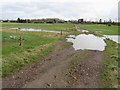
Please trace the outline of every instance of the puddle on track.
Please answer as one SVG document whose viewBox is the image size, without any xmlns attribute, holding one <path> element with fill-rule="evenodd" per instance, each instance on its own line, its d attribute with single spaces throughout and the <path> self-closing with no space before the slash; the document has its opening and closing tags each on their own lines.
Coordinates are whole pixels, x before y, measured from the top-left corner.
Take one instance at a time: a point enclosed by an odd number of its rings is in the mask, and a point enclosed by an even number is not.
<svg viewBox="0 0 120 90">
<path fill-rule="evenodd" d="M 120 39 L 119 41 L 120 35 L 104 35 L 104 37 L 98 37 L 92 34 L 87 34 L 89 35 L 83 34 L 81 34 L 77 36 L 73 35 L 68 35 L 67 39 L 66 37 L 67 41 L 68 42 L 72 42 L 73 44 L 74 49 L 77 50 L 81 50 L 79 49 L 83 50 L 87 49 L 88 50 L 95 50 L 104 51 L 106 44 L 104 40 L 105 39 L 109 38 L 110 39 L 116 42 L 116 43 L 120 43 Z"/>
<path fill-rule="evenodd" d="M 60 33 L 62 32 L 60 31 L 48 30 L 37 29 L 29 28 L 9 28 L 12 29 L 16 29 L 22 31 L 30 31 L 43 32 L 52 32 L 56 33 Z M 66 31 L 62 31 L 64 34 L 65 32 Z"/>
<path fill-rule="evenodd" d="M 77 50 L 81 50 L 79 49 L 83 50 L 87 49 L 88 50 L 95 50 L 104 51 L 106 44 L 103 38 L 101 37 L 97 37 L 92 34 L 87 34 L 89 35 L 83 34 L 81 34 L 77 36 L 76 35 L 75 39 L 69 37 L 65 39 L 67 39 L 67 42 L 72 42 L 73 44 L 74 49 Z"/>
<path fill-rule="evenodd" d="M 97 32 L 101 33 L 103 31 L 94 31 Z"/>
<path fill-rule="evenodd" d="M 84 32 L 88 32 L 90 31 L 84 30 L 78 30 L 76 31 Z"/>
<path fill-rule="evenodd" d="M 90 31 L 84 30 L 81 31 L 84 32 L 88 32 Z"/>
<path fill-rule="evenodd" d="M 108 38 L 116 42 L 116 43 L 120 43 L 120 39 L 119 41 L 120 37 L 120 35 L 104 35 L 105 38 Z"/>
</svg>

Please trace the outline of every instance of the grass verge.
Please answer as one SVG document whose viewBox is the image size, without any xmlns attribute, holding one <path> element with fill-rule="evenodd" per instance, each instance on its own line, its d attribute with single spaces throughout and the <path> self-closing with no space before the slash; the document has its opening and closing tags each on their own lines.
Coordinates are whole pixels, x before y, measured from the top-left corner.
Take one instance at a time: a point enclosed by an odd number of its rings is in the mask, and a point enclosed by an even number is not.
<svg viewBox="0 0 120 90">
<path fill-rule="evenodd" d="M 74 44 L 71 42 L 67 42 L 61 46 L 61 49 L 64 49 Z"/>
<path fill-rule="evenodd" d="M 31 64 L 40 60 L 41 60 L 51 52 L 52 52 L 53 48 L 54 49 L 56 42 L 55 42 L 51 44 L 48 44 L 41 46 L 36 47 L 33 49 L 26 50 L 22 52 L 17 54 L 13 53 L 8 56 L 9 57 L 4 58 L 3 63 L 2 61 L 3 65 L 2 68 L 3 68 L 2 70 L 3 74 L 2 72 L 2 77 L 4 77 L 9 76 L 15 72 L 25 68 L 27 66 Z"/>
<path fill-rule="evenodd" d="M 101 82 L 101 87 L 104 88 L 118 88 L 118 80 L 120 80 L 118 77 L 118 69 L 120 69 L 118 66 L 118 62 L 119 60 L 118 56 L 118 52 L 120 52 L 120 50 L 118 50 L 118 44 L 111 40 L 107 40 L 109 39 L 105 40 L 105 41 L 107 44 L 107 45 L 104 52 L 104 58 L 102 67 L 101 76 L 100 74 Z M 120 44 L 119 45 L 120 47 Z"/>
</svg>

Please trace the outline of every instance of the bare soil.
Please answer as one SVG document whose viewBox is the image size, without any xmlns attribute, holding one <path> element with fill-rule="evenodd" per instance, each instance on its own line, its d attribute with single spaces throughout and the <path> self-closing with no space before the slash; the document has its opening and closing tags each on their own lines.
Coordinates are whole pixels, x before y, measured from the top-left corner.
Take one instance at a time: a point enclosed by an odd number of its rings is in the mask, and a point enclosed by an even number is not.
<svg viewBox="0 0 120 90">
<path fill-rule="evenodd" d="M 76 69 L 77 76 L 76 77 L 77 79 L 75 84 L 71 84 L 70 79 L 67 74 L 68 74 L 69 71 L 68 67 L 71 63 L 71 61 L 80 56 L 82 52 L 83 54 L 84 50 L 81 50 L 75 51 L 73 47 L 71 46 L 68 47 L 64 49 L 60 49 L 61 45 L 65 44 L 67 42 L 64 40 L 58 44 L 53 52 L 48 56 L 42 60 L 41 60 L 36 63 L 31 65 L 25 69 L 15 73 L 12 76 L 1 79 L 3 80 L 2 84 L 3 88 L 64 88 L 68 87 L 83 88 L 95 88 L 99 87 L 99 75 L 101 67 L 101 63 L 103 55 L 103 52 L 97 51 L 91 51 L 87 54 L 90 56 L 79 61 L 78 66 Z"/>
<path fill-rule="evenodd" d="M 100 74 L 102 67 L 101 65 L 103 57 L 103 52 L 97 51 L 90 51 L 88 57 L 83 59 L 84 60 L 80 60 L 78 64 L 78 68 L 75 70 L 77 75 L 77 79 L 76 84 L 72 87 L 83 88 L 100 88 Z"/>
</svg>

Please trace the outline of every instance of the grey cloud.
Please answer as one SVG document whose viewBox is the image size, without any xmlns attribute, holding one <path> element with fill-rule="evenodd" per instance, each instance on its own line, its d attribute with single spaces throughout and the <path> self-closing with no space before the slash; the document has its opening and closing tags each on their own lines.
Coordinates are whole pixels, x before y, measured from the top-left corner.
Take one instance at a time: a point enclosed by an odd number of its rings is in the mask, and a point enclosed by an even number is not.
<svg viewBox="0 0 120 90">
<path fill-rule="evenodd" d="M 97 8 L 97 5 L 93 4 L 95 3 L 89 2 L 16 2 L 15 4 L 15 2 L 10 4 L 8 3 L 7 3 L 2 6 L 2 9 L 3 13 L 2 11 L 3 19 L 9 18 L 7 19 L 17 19 L 17 17 L 24 18 L 40 18 L 49 17 L 47 18 L 52 17 L 56 17 L 66 19 L 75 19 L 83 17 L 84 18 L 101 18 L 99 17 L 103 15 L 104 14 L 105 16 L 105 13 L 101 13 L 101 15 L 97 15 L 95 10 L 97 10 L 93 8 Z M 100 8 L 99 6 L 98 8 L 98 12 L 99 12 L 99 8 Z M 113 14 L 114 16 L 114 13 Z"/>
</svg>

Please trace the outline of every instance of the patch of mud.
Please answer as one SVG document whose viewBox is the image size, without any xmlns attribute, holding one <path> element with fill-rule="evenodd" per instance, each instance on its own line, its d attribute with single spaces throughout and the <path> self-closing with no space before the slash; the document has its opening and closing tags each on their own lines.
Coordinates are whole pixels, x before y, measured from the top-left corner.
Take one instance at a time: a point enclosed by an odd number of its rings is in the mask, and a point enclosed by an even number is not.
<svg viewBox="0 0 120 90">
<path fill-rule="evenodd" d="M 77 84 L 73 85 L 70 84 L 70 79 L 67 75 L 68 70 L 68 66 L 72 63 L 70 62 L 76 58 L 80 57 L 81 53 L 85 52 L 82 50 L 75 51 L 73 47 L 71 46 L 68 47 L 63 50 L 59 50 L 60 46 L 66 43 L 65 41 L 60 43 L 56 46 L 56 48 L 49 56 L 45 58 L 41 61 L 39 61 L 36 63 L 32 65 L 31 65 L 25 69 L 15 73 L 11 76 L 9 77 L 3 78 L 2 87 L 5 88 L 69 88 L 67 87 L 76 88 L 85 88 L 89 87 L 90 88 L 99 87 L 99 81 L 98 77 L 100 70 L 100 63 L 102 59 L 102 52 L 98 51 L 90 51 L 89 55 L 88 57 L 83 59 L 79 61 L 78 66 L 79 64 L 79 67 L 77 71 L 78 74 L 77 79 Z"/>
<path fill-rule="evenodd" d="M 76 84 L 73 85 L 73 87 L 82 88 L 100 88 L 99 83 L 100 85 L 100 79 L 99 77 L 101 69 L 102 68 L 101 65 L 103 57 L 103 52 L 97 51 L 90 51 L 88 57 L 83 59 L 79 61 L 78 66 L 79 67 L 75 70 L 77 74 L 76 78 L 77 78 Z"/>
<path fill-rule="evenodd" d="M 70 87 L 68 82 L 68 79 L 66 77 L 66 71 L 68 66 L 74 58 L 79 56 L 83 51 L 82 50 L 78 51 L 75 51 L 73 47 L 71 46 L 67 48 L 66 48 L 63 50 L 59 50 L 60 46 L 67 42 L 65 41 L 65 39 L 64 41 L 60 43 L 57 45 L 55 50 L 47 57 L 41 61 L 41 60 L 36 63 L 32 65 L 31 65 L 25 69 L 15 73 L 11 76 L 6 78 L 3 78 L 3 83 L 2 81 L 3 88 L 56 88 L 54 87 L 59 88 L 61 88 Z"/>
</svg>

